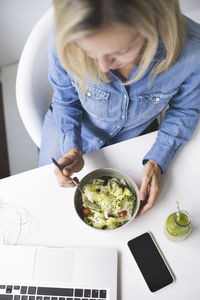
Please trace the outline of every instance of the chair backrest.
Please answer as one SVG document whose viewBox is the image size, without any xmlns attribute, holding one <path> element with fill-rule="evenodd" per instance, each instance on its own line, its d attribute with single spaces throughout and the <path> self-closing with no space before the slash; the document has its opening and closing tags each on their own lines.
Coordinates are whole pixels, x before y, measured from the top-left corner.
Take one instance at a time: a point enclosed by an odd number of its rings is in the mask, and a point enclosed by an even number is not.
<svg viewBox="0 0 200 300">
<path fill-rule="evenodd" d="M 16 82 L 16 96 L 18 109 L 24 125 L 35 144 L 40 148 L 43 119 L 46 112 L 51 101 L 53 91 L 48 79 L 48 40 L 49 34 L 53 27 L 53 8 L 51 7 L 39 20 L 34 27 L 29 36 L 24 47 L 19 63 L 18 68 Z"/>
</svg>

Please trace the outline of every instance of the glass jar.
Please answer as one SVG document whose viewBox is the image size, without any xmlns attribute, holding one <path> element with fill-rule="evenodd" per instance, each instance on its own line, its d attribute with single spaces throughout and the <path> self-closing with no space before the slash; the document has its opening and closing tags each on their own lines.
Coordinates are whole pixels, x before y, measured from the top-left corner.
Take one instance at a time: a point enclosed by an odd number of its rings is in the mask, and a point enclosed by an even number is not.
<svg viewBox="0 0 200 300">
<path fill-rule="evenodd" d="M 175 212 L 169 215 L 165 223 L 164 233 L 167 238 L 172 241 L 179 241 L 183 240 L 190 234 L 191 230 L 191 218 L 189 214 L 185 211 L 181 210 L 178 214 L 178 212 Z"/>
</svg>

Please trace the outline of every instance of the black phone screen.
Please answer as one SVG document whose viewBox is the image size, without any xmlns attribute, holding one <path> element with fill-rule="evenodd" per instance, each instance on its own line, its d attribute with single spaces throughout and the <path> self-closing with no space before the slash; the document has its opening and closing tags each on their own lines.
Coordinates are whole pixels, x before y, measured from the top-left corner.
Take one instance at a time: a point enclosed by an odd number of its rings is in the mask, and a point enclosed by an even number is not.
<svg viewBox="0 0 200 300">
<path fill-rule="evenodd" d="M 154 292 L 168 285 L 174 281 L 172 275 L 162 257 L 157 247 L 150 234 L 147 232 L 133 239 L 128 242 L 128 246 L 147 284 L 151 292 Z"/>
</svg>

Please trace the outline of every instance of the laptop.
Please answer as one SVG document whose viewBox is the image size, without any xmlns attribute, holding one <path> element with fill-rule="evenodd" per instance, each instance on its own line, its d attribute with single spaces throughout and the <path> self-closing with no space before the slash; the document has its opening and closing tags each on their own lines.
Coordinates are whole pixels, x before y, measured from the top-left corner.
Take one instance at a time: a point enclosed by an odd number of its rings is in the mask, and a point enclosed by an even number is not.
<svg viewBox="0 0 200 300">
<path fill-rule="evenodd" d="M 92 300 L 117 300 L 117 250 L 112 248 L 54 248 L 44 247 L 22 246 L 12 246 L 4 245 L 0 247 L 0 300 Z"/>
</svg>

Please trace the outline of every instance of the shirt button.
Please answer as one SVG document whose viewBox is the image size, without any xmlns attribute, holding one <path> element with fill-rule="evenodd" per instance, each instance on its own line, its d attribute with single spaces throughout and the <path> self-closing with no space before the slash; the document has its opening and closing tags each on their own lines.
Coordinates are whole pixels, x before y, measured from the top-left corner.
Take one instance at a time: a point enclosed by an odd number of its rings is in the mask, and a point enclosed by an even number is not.
<svg viewBox="0 0 200 300">
<path fill-rule="evenodd" d="M 160 100 L 159 96 L 158 98 L 157 96 L 155 100 L 157 101 L 155 102 L 157 102 L 161 101 Z"/>
<path fill-rule="evenodd" d="M 123 120 L 125 117 L 123 114 L 122 116 Z"/>
<path fill-rule="evenodd" d="M 104 143 L 102 142 L 104 141 L 100 140 L 100 144 Z"/>
<path fill-rule="evenodd" d="M 92 94 L 89 92 L 87 92 L 87 96 L 90 97 L 91 97 Z"/>
<path fill-rule="evenodd" d="M 127 97 L 125 93 L 124 96 L 125 100 Z"/>
</svg>

